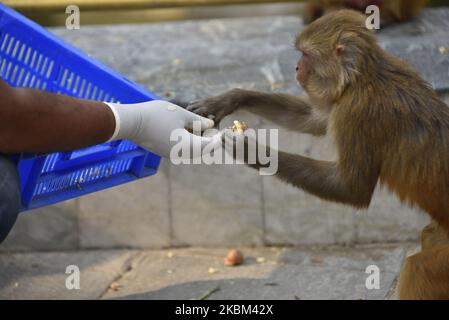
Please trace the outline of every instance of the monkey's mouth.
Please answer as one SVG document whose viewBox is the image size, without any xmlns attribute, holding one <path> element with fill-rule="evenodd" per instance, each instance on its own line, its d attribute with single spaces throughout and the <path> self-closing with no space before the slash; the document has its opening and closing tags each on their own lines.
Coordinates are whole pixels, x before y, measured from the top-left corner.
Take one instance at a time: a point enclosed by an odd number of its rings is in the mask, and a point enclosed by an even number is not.
<svg viewBox="0 0 449 320">
<path fill-rule="evenodd" d="M 308 79 L 307 75 L 306 75 L 302 72 L 296 72 L 296 73 L 295 77 L 298 83 L 303 87 L 305 87 L 306 81 L 307 83 L 307 77 Z"/>
<path fill-rule="evenodd" d="M 298 83 L 301 87 L 305 88 L 306 84 L 306 79 L 303 78 L 305 77 L 301 77 L 298 73 L 296 76 L 296 79 Z"/>
</svg>

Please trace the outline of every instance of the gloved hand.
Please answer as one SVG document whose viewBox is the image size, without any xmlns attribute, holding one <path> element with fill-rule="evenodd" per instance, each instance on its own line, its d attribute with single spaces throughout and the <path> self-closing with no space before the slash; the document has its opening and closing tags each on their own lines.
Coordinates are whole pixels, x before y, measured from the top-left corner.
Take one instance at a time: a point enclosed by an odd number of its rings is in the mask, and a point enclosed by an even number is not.
<svg viewBox="0 0 449 320">
<path fill-rule="evenodd" d="M 190 141 L 191 147 L 203 147 L 211 142 L 212 138 L 198 136 L 191 133 L 184 128 L 192 128 L 193 121 L 200 121 L 202 130 L 214 127 L 214 121 L 200 116 L 184 109 L 172 103 L 160 100 L 156 100 L 147 102 L 135 104 L 122 104 L 106 103 L 111 109 L 114 114 L 116 122 L 115 132 L 109 141 L 124 139 L 129 140 L 147 149 L 164 157 L 170 158 L 170 150 L 178 141 L 170 141 L 170 137 L 174 129 L 181 129 L 181 136 L 183 140 Z"/>
</svg>

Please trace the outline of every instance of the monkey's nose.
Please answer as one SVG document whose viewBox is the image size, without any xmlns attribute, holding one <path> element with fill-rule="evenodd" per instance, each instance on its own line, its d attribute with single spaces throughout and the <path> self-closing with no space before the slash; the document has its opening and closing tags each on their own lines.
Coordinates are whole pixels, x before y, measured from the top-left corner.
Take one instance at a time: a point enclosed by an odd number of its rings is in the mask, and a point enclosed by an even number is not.
<svg viewBox="0 0 449 320">
<path fill-rule="evenodd" d="M 295 69 L 297 72 L 299 69 L 299 67 L 297 65 Z"/>
</svg>

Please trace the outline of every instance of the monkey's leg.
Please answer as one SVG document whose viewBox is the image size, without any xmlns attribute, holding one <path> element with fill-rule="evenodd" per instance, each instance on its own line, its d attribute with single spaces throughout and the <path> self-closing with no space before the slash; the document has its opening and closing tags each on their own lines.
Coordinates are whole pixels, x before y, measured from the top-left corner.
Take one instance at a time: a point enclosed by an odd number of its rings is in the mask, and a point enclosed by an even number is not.
<svg viewBox="0 0 449 320">
<path fill-rule="evenodd" d="M 399 283 L 399 295 L 400 299 L 449 299 L 449 233 L 434 220 L 430 224 L 423 228 L 421 235 L 421 242 L 422 252 L 407 258 L 401 273 Z"/>
<path fill-rule="evenodd" d="M 220 121 L 225 117 L 238 109 L 242 109 L 261 116 L 288 129 L 316 135 L 325 135 L 327 126 L 327 115 L 318 113 L 308 102 L 301 98 L 284 94 L 270 93 L 237 89 L 234 89 L 221 95 L 197 101 L 188 106 L 187 110 L 191 111 L 204 116 L 213 115 L 216 122 Z"/>
<path fill-rule="evenodd" d="M 399 284 L 399 298 L 402 300 L 422 300 L 449 299 L 449 245 L 443 245 L 424 251 L 407 258 L 400 275 Z"/>
</svg>

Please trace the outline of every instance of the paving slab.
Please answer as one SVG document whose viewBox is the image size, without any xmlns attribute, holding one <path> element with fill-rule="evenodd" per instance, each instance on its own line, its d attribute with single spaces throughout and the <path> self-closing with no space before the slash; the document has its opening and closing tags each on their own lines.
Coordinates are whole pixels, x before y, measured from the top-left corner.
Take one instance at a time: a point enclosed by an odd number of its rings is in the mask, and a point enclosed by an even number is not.
<svg viewBox="0 0 449 320">
<path fill-rule="evenodd" d="M 283 182 L 274 177 L 263 177 L 264 195 L 264 207 L 266 223 L 266 229 L 265 240 L 268 245 L 278 245 L 282 244 L 293 245 L 324 244 L 337 244 L 354 243 L 356 231 L 355 224 L 355 216 L 354 211 L 350 207 L 323 201 Z"/>
<path fill-rule="evenodd" d="M 0 299 L 97 299 L 109 286 L 111 282 L 126 271 L 129 261 L 135 253 L 131 251 L 92 251 L 70 252 L 34 253 L 0 254 Z M 80 289 L 69 290 L 66 286 L 66 278 L 71 275 L 66 273 L 66 268 L 70 265 L 76 265 L 80 271 Z"/>
<path fill-rule="evenodd" d="M 167 175 L 167 162 L 163 161 L 158 173 L 153 176 L 79 198 L 79 229 L 80 247 L 85 248 L 154 248 L 166 247 L 170 245 L 169 186 Z"/>
<path fill-rule="evenodd" d="M 79 246 L 78 219 L 78 200 L 74 199 L 57 204 L 29 211 L 19 214 L 17 222 L 5 241 L 0 246 L 0 252 L 47 251 L 76 250 Z"/>
<path fill-rule="evenodd" d="M 244 265 L 232 268 L 224 266 L 223 261 L 229 249 L 221 248 L 196 248 L 134 251 L 116 250 L 97 250 L 74 252 L 0 254 L 0 299 L 184 299 L 282 299 L 391 299 L 394 295 L 397 276 L 406 253 L 410 251 L 410 243 L 400 245 L 378 245 L 350 247 L 278 247 L 240 248 L 245 257 Z M 81 290 L 68 290 L 64 284 L 68 275 L 65 272 L 68 265 L 77 265 L 80 270 Z M 380 271 L 380 288 L 376 290 L 367 290 L 365 283 L 368 276 L 365 269 L 370 265 L 376 265 Z"/>
<path fill-rule="evenodd" d="M 405 250 L 392 245 L 383 247 L 353 248 L 335 248 L 331 250 L 313 249 L 265 248 L 241 249 L 246 257 L 244 265 L 231 268 L 223 266 L 223 258 L 226 254 L 226 249 L 185 249 L 166 251 L 144 251 L 132 262 L 132 270 L 116 281 L 118 286 L 109 290 L 102 298 L 109 299 L 191 299 L 205 298 L 210 299 L 345 299 L 385 299 L 390 291 L 404 257 Z M 380 267 L 380 290 L 367 290 L 365 284 L 368 275 L 365 271 L 369 264 L 374 264 Z"/>
<path fill-rule="evenodd" d="M 370 207 L 366 210 L 354 210 L 356 241 L 358 243 L 386 242 L 403 241 L 412 241 L 419 238 L 422 228 L 431 222 L 428 214 L 417 208 L 412 208 L 406 204 L 402 204 L 396 196 L 384 188 L 378 187 L 375 192 Z"/>
<path fill-rule="evenodd" d="M 292 248 L 286 249 L 279 257 L 280 262 L 286 264 L 292 264 L 305 267 L 318 266 L 326 268 L 331 268 L 336 267 L 340 269 L 355 270 L 366 270 L 367 266 L 372 265 L 377 265 L 382 272 L 397 273 L 400 271 L 400 262 L 404 260 L 408 246 L 387 245 L 383 246 L 375 245 L 368 246 L 362 247 L 332 247 L 308 250 Z"/>
<path fill-rule="evenodd" d="M 193 165 L 171 166 L 171 176 L 173 232 L 173 244 L 178 245 L 197 245 L 208 246 L 237 245 L 263 245 L 263 219 L 261 195 L 261 180 L 257 172 L 244 166 L 218 165 L 205 166 Z"/>
</svg>

